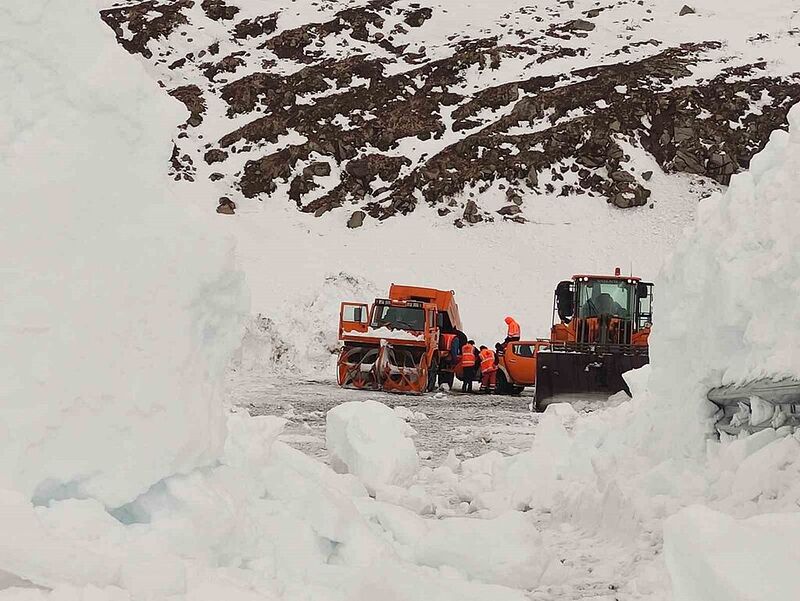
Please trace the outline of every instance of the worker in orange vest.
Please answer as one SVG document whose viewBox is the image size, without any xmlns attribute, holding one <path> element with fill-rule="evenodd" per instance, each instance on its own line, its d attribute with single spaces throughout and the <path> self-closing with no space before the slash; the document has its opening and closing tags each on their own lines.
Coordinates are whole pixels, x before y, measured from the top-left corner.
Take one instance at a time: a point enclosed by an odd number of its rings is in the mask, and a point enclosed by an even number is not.
<svg viewBox="0 0 800 601">
<path fill-rule="evenodd" d="M 520 339 L 521 332 L 519 323 L 511 316 L 507 316 L 504 320 L 508 327 L 507 334 L 505 341 L 506 344 L 511 341 L 519 341 Z"/>
<path fill-rule="evenodd" d="M 496 378 L 497 366 L 495 360 L 495 352 L 485 346 L 481 346 L 479 355 L 481 372 L 481 384 L 480 391 L 494 394 L 496 386 Z"/>
<path fill-rule="evenodd" d="M 472 388 L 475 377 L 476 367 L 475 344 L 473 340 L 470 340 L 462 346 L 461 351 L 462 379 L 462 392 L 472 392 Z"/>
</svg>

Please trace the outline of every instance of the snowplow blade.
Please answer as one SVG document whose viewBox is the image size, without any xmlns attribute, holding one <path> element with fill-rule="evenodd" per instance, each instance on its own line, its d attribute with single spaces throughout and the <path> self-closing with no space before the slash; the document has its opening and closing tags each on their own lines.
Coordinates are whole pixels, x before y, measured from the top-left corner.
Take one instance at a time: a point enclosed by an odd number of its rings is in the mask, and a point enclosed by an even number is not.
<svg viewBox="0 0 800 601">
<path fill-rule="evenodd" d="M 722 415 L 716 425 L 718 431 L 731 435 L 737 435 L 740 431 L 753 432 L 769 428 L 778 428 L 786 425 L 795 426 L 800 425 L 800 380 L 789 378 L 774 380 L 764 378 L 741 384 L 720 386 L 712 389 L 707 393 L 707 398 L 721 409 Z"/>
<path fill-rule="evenodd" d="M 626 372 L 643 366 L 649 362 L 648 351 L 644 348 L 630 353 L 613 353 L 603 354 L 594 352 L 566 351 L 540 351 L 537 355 L 537 369 L 535 391 L 535 406 L 538 411 L 544 411 L 548 404 L 559 401 L 557 397 L 580 395 L 600 395 L 607 397 L 621 391 L 630 395 L 630 391 L 622 375 Z"/>
<path fill-rule="evenodd" d="M 405 393 L 425 393 L 429 387 L 428 368 L 423 363 L 425 347 L 393 344 L 382 341 L 381 345 L 363 344 L 345 344 L 340 353 L 337 366 L 339 386 L 350 388 Z"/>
</svg>

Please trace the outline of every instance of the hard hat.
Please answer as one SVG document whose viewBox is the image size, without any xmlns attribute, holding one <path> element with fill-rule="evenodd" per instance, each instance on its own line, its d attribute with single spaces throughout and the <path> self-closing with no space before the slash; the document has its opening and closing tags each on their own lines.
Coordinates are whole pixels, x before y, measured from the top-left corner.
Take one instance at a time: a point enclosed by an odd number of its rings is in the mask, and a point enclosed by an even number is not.
<svg viewBox="0 0 800 601">
<path fill-rule="evenodd" d="M 509 316 L 507 316 L 504 321 L 507 323 L 513 321 L 513 318 Z"/>
</svg>

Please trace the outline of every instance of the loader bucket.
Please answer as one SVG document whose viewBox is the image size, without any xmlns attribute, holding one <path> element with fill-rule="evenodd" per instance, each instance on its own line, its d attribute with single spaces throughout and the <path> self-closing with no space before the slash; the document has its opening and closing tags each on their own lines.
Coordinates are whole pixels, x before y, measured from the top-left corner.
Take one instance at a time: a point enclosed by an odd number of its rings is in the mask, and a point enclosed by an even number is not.
<svg viewBox="0 0 800 601">
<path fill-rule="evenodd" d="M 544 411 L 548 404 L 558 401 L 557 397 L 572 396 L 601 396 L 605 398 L 623 390 L 630 395 L 630 391 L 622 375 L 629 370 L 641 367 L 649 362 L 647 351 L 628 354 L 567 351 L 540 351 L 537 355 L 537 370 L 535 390 L 535 406 L 538 411 Z"/>
</svg>

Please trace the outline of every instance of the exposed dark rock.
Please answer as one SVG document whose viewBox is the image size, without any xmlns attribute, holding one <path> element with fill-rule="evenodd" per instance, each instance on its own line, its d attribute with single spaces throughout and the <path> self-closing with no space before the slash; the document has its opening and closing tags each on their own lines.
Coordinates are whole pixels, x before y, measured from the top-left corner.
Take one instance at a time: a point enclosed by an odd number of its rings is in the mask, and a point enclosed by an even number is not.
<svg viewBox="0 0 800 601">
<path fill-rule="evenodd" d="M 226 214 L 231 215 L 235 214 L 236 205 L 234 201 L 227 197 L 221 197 L 219 200 L 219 204 L 217 208 L 216 207 L 216 212 L 220 214 Z"/>
<path fill-rule="evenodd" d="M 217 181 L 222 179 L 225 177 L 224 174 L 218 172 L 214 172 L 209 175 L 209 179 L 212 181 Z"/>
<path fill-rule="evenodd" d="M 466 205 L 462 216 L 463 220 L 471 224 L 477 223 L 483 221 L 483 217 L 480 213 L 477 205 L 474 200 L 469 200 Z"/>
<path fill-rule="evenodd" d="M 503 207 L 496 212 L 499 214 L 505 216 L 511 216 L 519 214 L 523 211 L 521 208 L 515 204 L 514 204 Z"/>
<path fill-rule="evenodd" d="M 596 25 L 589 21 L 582 19 L 578 19 L 569 22 L 564 25 L 563 29 L 569 31 L 591 31 L 595 29 Z"/>
<path fill-rule="evenodd" d="M 235 26 L 233 34 L 234 38 L 241 40 L 273 34 L 277 29 L 278 13 L 274 13 L 266 16 L 262 16 L 252 19 L 247 19 L 242 21 Z"/>
<path fill-rule="evenodd" d="M 213 149 L 206 152 L 204 156 L 205 162 L 210 165 L 216 163 L 222 162 L 226 160 L 229 156 L 227 152 L 223 150 L 219 149 Z"/>
<path fill-rule="evenodd" d="M 206 111 L 206 103 L 201 90 L 197 85 L 188 85 L 176 88 L 170 91 L 169 94 L 184 104 L 190 113 L 187 123 L 189 126 L 196 127 L 203 123 L 203 116 Z"/>
<path fill-rule="evenodd" d="M 191 157 L 187 154 L 181 155 L 180 151 L 177 145 L 173 143 L 173 149 L 170 160 L 170 164 L 169 175 L 176 181 L 185 180 L 193 183 L 196 173 L 196 168 Z"/>
<path fill-rule="evenodd" d="M 404 22 L 411 27 L 419 27 L 423 25 L 425 21 L 431 18 L 433 13 L 432 9 L 428 8 L 419 8 L 408 13 L 404 18 Z"/>
<path fill-rule="evenodd" d="M 329 176 L 331 173 L 331 168 L 330 163 L 326 162 L 314 162 L 304 168 L 303 173 L 304 177 L 313 177 L 317 176 L 320 177 Z"/>
<path fill-rule="evenodd" d="M 652 177 L 653 173 L 653 171 L 645 171 L 641 173 L 642 177 L 645 181 L 649 181 Z"/>
<path fill-rule="evenodd" d="M 113 29 L 120 44 L 131 53 L 138 53 L 147 58 L 152 58 L 152 52 L 146 47 L 151 40 L 165 38 L 178 27 L 189 22 L 183 11 L 194 7 L 194 0 L 175 0 L 164 5 L 156 0 L 148 0 L 128 6 L 100 10 L 101 19 Z M 126 38 L 122 24 L 134 35 L 130 38 Z"/>
<path fill-rule="evenodd" d="M 679 16 L 684 16 L 690 14 L 695 14 L 696 10 L 688 5 L 683 5 L 679 12 Z"/>
<path fill-rule="evenodd" d="M 201 6 L 209 18 L 219 21 L 222 20 L 232 20 L 240 10 L 238 7 L 227 5 L 224 0 L 203 0 Z"/>
<path fill-rule="evenodd" d="M 233 53 L 225 57 L 216 63 L 205 63 L 203 66 L 205 67 L 204 74 L 208 79 L 213 81 L 216 76 L 221 73 L 233 73 L 240 67 L 244 66 L 247 62 L 242 58 L 245 52 L 242 51 Z"/>
<path fill-rule="evenodd" d="M 354 229 L 362 226 L 366 215 L 364 211 L 358 210 L 352 213 L 347 223 L 347 228 Z"/>
</svg>

